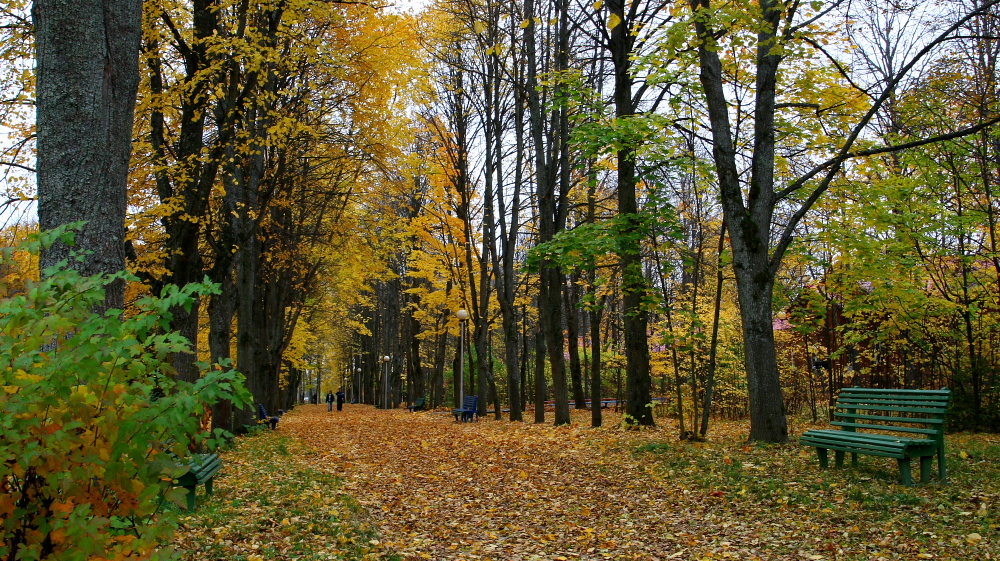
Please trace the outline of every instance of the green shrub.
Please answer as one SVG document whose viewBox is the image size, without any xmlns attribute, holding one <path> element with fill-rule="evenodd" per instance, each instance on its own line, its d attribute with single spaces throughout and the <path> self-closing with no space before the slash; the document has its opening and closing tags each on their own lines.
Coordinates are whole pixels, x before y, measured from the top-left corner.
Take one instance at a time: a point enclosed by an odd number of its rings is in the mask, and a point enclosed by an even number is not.
<svg viewBox="0 0 1000 561">
<path fill-rule="evenodd" d="M 164 501 L 182 502 L 183 489 L 172 489 L 172 478 L 179 474 L 178 464 L 194 446 L 214 447 L 226 434 L 200 434 L 200 419 L 206 407 L 223 398 L 241 407 L 249 400 L 241 375 L 227 368 L 204 369 L 204 375 L 194 384 L 172 381 L 167 360 L 171 353 L 189 350 L 189 342 L 168 329 L 171 307 L 190 305 L 197 291 L 206 292 L 206 287 L 171 288 L 162 298 L 143 298 L 126 317 L 117 309 L 99 315 L 92 312 L 104 298 L 104 286 L 117 280 L 133 281 L 125 273 L 84 278 L 74 271 L 62 268 L 38 283 L 30 283 L 22 293 L 0 301 L 0 452 L 0 558 L 24 560 L 47 559 L 85 560 L 165 557 L 153 549 L 173 535 L 175 509 L 161 510 Z M 41 234 L 28 244 L 33 251 L 66 232 Z M 155 388 L 164 395 L 155 401 L 149 398 Z M 9 252 L 0 258 L 2 266 Z"/>
</svg>

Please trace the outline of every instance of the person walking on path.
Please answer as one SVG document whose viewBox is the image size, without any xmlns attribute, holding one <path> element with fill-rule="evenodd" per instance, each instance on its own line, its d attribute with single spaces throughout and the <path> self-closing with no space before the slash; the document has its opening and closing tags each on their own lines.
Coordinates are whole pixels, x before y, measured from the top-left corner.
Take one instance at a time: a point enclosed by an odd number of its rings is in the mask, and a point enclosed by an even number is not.
<svg viewBox="0 0 1000 561">
<path fill-rule="evenodd" d="M 332 411 L 332 408 L 334 400 L 334 395 L 333 393 L 328 391 L 327 395 L 325 400 L 328 406 L 328 412 Z M 338 410 L 340 410 L 340 406 L 338 402 Z M 339 396 L 339 391 L 338 394 Z"/>
<path fill-rule="evenodd" d="M 337 410 L 342 411 L 345 398 L 345 394 L 342 389 L 343 388 L 339 388 L 336 394 Z"/>
</svg>

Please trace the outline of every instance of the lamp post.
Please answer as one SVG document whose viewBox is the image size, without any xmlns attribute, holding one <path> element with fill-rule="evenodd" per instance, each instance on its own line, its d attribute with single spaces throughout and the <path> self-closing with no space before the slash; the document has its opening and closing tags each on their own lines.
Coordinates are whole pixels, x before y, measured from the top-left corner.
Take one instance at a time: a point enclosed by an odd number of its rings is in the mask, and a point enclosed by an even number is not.
<svg viewBox="0 0 1000 561">
<path fill-rule="evenodd" d="M 466 327 L 469 314 L 465 309 L 460 309 L 455 313 L 460 322 L 460 367 L 459 390 L 459 394 L 458 407 L 462 407 L 464 400 L 464 343 Z"/>
<path fill-rule="evenodd" d="M 360 394 L 361 382 L 361 368 L 356 366 L 355 371 L 355 376 L 352 382 L 351 393 L 352 391 L 352 403 L 359 403 L 361 400 Z"/>
<path fill-rule="evenodd" d="M 385 367 L 384 372 L 383 395 L 383 408 L 388 409 L 388 390 L 389 368 L 390 357 L 387 355 L 382 357 L 382 361 Z"/>
</svg>

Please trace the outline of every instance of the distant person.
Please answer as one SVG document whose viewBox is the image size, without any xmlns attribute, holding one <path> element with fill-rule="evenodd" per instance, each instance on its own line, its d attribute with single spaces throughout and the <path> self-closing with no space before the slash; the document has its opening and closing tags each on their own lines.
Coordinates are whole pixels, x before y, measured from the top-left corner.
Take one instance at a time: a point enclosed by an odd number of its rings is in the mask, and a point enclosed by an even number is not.
<svg viewBox="0 0 1000 561">
<path fill-rule="evenodd" d="M 328 406 L 328 412 L 332 411 L 332 408 L 334 400 L 334 396 L 333 392 L 328 392 L 325 399 L 325 400 Z"/>
<path fill-rule="evenodd" d="M 345 394 L 342 389 L 343 388 L 339 388 L 336 394 L 337 410 L 342 411 L 345 398 Z"/>
</svg>

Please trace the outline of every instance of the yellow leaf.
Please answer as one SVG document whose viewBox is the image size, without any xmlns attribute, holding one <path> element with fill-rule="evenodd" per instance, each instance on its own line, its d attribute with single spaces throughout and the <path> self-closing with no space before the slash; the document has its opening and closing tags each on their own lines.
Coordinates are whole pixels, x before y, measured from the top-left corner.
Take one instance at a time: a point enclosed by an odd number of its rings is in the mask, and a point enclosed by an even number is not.
<svg viewBox="0 0 1000 561">
<path fill-rule="evenodd" d="M 531 24 L 531 20 L 530 19 L 526 19 L 521 22 L 520 26 L 521 30 L 526 28 Z"/>
<path fill-rule="evenodd" d="M 482 34 L 487 30 L 487 26 L 485 22 L 481 21 L 476 21 L 473 25 L 474 31 L 478 34 Z"/>
<path fill-rule="evenodd" d="M 599 11 L 603 5 L 603 0 L 598 0 L 594 2 L 593 7 L 595 11 Z"/>
<path fill-rule="evenodd" d="M 608 23 L 608 27 L 612 30 L 620 24 L 622 20 L 617 14 L 612 13 L 609 18 Z"/>
</svg>

